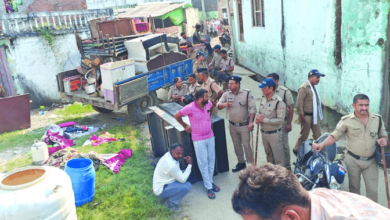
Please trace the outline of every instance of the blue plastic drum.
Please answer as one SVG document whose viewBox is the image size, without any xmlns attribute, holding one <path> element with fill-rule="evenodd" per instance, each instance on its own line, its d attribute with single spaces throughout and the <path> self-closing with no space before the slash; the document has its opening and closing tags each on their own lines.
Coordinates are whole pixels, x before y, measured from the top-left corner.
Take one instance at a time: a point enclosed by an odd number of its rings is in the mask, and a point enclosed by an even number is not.
<svg viewBox="0 0 390 220">
<path fill-rule="evenodd" d="M 69 175 L 71 180 L 75 198 L 75 205 L 80 206 L 85 203 L 92 202 L 94 197 L 95 191 L 95 172 L 92 160 L 83 158 L 71 159 L 73 160 L 68 161 L 65 167 L 65 172 Z"/>
</svg>

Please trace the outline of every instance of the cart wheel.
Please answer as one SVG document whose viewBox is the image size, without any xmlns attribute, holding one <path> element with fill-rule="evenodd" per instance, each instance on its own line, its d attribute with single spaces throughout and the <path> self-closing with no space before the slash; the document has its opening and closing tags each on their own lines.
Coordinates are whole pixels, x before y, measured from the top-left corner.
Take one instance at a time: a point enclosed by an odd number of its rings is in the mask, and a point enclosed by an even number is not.
<svg viewBox="0 0 390 220">
<path fill-rule="evenodd" d="M 110 113 L 114 110 L 111 110 L 107 109 L 94 106 L 91 107 L 96 111 L 100 113 Z"/>
<path fill-rule="evenodd" d="M 152 92 L 151 92 L 147 95 L 136 100 L 132 102 L 128 105 L 128 113 L 132 122 L 134 122 L 134 124 L 139 124 L 144 122 L 147 120 L 146 116 L 146 112 L 147 112 L 149 107 L 154 106 L 157 104 L 157 95 L 155 91 L 154 91 Z"/>
</svg>

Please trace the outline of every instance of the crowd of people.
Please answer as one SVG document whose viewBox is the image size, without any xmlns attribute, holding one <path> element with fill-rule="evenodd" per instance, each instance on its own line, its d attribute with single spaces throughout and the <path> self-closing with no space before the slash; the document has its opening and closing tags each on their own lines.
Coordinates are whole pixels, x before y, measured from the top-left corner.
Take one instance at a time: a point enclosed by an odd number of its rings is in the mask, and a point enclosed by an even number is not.
<svg viewBox="0 0 390 220">
<path fill-rule="evenodd" d="M 318 189 L 308 192 L 300 186 L 299 181 L 291 171 L 291 161 L 288 134 L 292 129 L 292 123 L 294 112 L 294 101 L 290 90 L 279 84 L 279 75 L 275 73 L 269 74 L 258 87 L 263 91 L 258 110 L 255 104 L 254 93 L 241 86 L 241 77 L 233 75 L 234 63 L 232 59 L 226 56 L 226 52 L 218 44 L 214 48 L 213 59 L 208 65 L 205 61 L 205 54 L 196 51 L 193 74 L 189 76 L 190 87 L 184 86 L 180 78 L 175 79 L 175 85 L 170 88 L 169 100 L 180 103 L 183 107 L 174 117 L 192 135 L 197 161 L 209 199 L 216 199 L 215 193 L 221 190 L 213 181 L 215 158 L 215 144 L 210 117 L 219 110 L 226 108 L 228 116 L 229 129 L 238 163 L 231 172 L 243 171 L 239 174 L 240 183 L 232 198 L 233 209 L 245 219 L 271 218 L 276 219 L 311 219 L 341 219 L 354 218 L 386 219 L 382 217 L 390 214 L 389 210 L 375 203 L 378 199 L 378 168 L 374 159 L 376 144 L 385 147 L 388 143 L 387 133 L 380 115 L 369 112 L 369 97 L 363 94 L 357 94 L 352 101 L 353 113 L 342 118 L 331 135 L 322 143 L 312 145 L 314 151 L 321 151 L 324 146 L 329 146 L 341 138 L 344 133 L 347 139 L 345 162 L 348 171 L 349 189 L 351 193 L 325 189 Z M 296 154 L 303 141 L 307 140 L 311 129 L 314 140 L 321 136 L 320 122 L 323 118 L 320 94 L 316 86 L 325 75 L 314 69 L 307 74 L 308 80 L 299 87 L 296 108 L 301 128 L 299 136 L 292 152 Z M 155 178 L 153 183 L 168 189 L 179 181 L 183 190 L 177 194 L 180 198 L 169 199 L 167 206 L 174 210 L 179 210 L 179 203 L 190 188 L 182 178 L 188 177 L 188 167 L 184 173 L 177 171 L 180 180 L 165 171 L 167 181 L 161 182 Z M 260 126 L 261 136 L 267 163 L 259 166 L 253 165 L 256 160 L 250 142 L 250 138 L 256 124 Z M 176 145 L 166 154 L 172 164 L 182 157 L 174 158 L 174 152 L 182 150 L 184 146 Z M 367 198 L 359 196 L 361 175 L 364 178 Z M 342 208 L 334 206 L 330 199 L 338 199 L 336 204 L 347 204 Z M 372 213 L 368 210 L 358 210 L 365 204 L 376 213 Z M 189 117 L 190 126 L 183 122 L 184 115 Z M 189 58 L 194 53 L 190 49 Z M 155 175 L 159 172 L 156 167 Z"/>
</svg>

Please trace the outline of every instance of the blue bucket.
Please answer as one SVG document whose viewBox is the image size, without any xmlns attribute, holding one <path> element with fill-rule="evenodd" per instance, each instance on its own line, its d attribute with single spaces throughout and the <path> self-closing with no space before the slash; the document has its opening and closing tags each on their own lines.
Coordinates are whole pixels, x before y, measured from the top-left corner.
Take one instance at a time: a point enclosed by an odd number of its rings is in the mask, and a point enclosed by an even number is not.
<svg viewBox="0 0 390 220">
<path fill-rule="evenodd" d="M 71 180 L 75 198 L 75 205 L 80 206 L 85 203 L 92 202 L 94 197 L 95 191 L 95 172 L 92 160 L 84 158 L 76 158 L 78 159 L 73 159 L 67 162 L 65 168 L 65 172 L 69 175 Z"/>
</svg>

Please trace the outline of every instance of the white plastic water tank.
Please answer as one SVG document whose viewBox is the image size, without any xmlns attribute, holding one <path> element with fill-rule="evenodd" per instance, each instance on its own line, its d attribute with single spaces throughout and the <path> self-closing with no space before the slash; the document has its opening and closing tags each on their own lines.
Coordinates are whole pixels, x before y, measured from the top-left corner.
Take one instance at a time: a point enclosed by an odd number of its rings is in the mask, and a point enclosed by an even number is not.
<svg viewBox="0 0 390 220">
<path fill-rule="evenodd" d="M 5 220 L 41 220 L 45 219 L 62 220 L 70 220 L 77 219 L 75 201 L 74 195 L 70 178 L 64 171 L 53 167 L 29 166 L 11 171 L 0 177 L 0 219 Z"/>
</svg>

